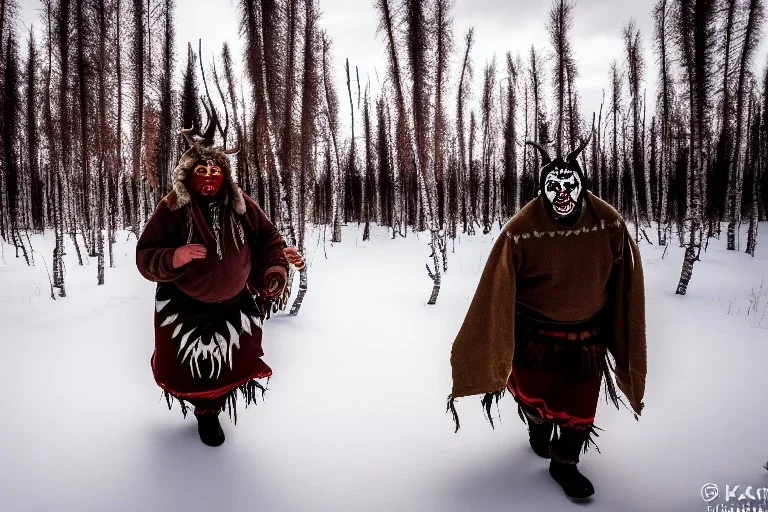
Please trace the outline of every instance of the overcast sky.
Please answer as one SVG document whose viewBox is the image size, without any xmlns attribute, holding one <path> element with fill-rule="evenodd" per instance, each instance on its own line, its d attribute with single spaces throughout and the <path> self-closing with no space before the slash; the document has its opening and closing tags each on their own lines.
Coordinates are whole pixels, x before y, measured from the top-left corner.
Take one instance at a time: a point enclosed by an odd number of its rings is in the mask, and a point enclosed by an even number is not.
<svg viewBox="0 0 768 512">
<path fill-rule="evenodd" d="M 647 68 L 645 84 L 651 109 L 657 74 L 654 57 L 651 50 L 652 22 L 651 14 L 652 0 L 577 0 L 571 38 L 578 69 L 577 89 L 582 99 L 582 114 L 587 119 L 599 109 L 603 90 L 608 91 L 610 62 L 615 59 L 623 66 L 624 58 L 621 32 L 628 19 L 634 18 L 642 36 Z M 525 58 L 532 44 L 546 56 L 552 54 L 545 27 L 551 1 L 511 0 L 456 0 L 453 13 L 456 50 L 453 55 L 451 96 L 454 96 L 463 36 L 470 27 L 475 27 L 475 48 L 472 56 L 475 68 L 474 92 L 479 95 L 483 67 L 496 54 L 500 79 L 506 74 L 505 54 L 508 50 Z M 351 67 L 358 66 L 363 86 L 370 77 L 374 93 L 378 89 L 377 71 L 381 80 L 385 79 L 385 49 L 383 34 L 377 34 L 378 19 L 371 0 L 320 0 L 322 15 L 321 24 L 331 36 L 343 120 L 348 118 L 349 112 L 344 75 L 344 60 L 349 57 Z M 196 50 L 198 38 L 203 38 L 203 57 L 209 60 L 214 53 L 218 54 L 224 40 L 229 41 L 236 56 L 241 54 L 237 12 L 234 0 L 176 0 L 178 63 L 182 64 L 185 58 L 187 41 L 192 41 Z M 33 22 L 38 25 L 39 0 L 20 0 L 22 7 L 22 21 L 27 26 Z M 768 45 L 763 43 L 755 58 L 755 69 L 761 74 L 765 67 Z M 547 80 L 547 92 L 552 91 Z"/>
</svg>

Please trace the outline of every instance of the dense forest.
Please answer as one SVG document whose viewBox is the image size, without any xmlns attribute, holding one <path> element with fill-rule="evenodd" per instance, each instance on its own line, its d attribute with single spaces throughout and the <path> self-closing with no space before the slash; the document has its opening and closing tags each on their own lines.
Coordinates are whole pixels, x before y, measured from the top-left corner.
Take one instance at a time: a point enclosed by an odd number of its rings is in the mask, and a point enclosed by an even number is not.
<svg viewBox="0 0 768 512">
<path fill-rule="evenodd" d="M 572 0 L 555 0 L 543 25 L 549 37 L 524 54 L 490 60 L 476 75 L 472 55 L 477 33 L 453 34 L 452 0 L 376 0 L 370 3 L 380 22 L 379 38 L 389 62 L 379 95 L 372 95 L 370 83 L 362 82 L 353 62 L 334 60 L 339 52 L 319 23 L 320 6 L 316 0 L 237 0 L 244 52 L 234 56 L 226 43 L 211 61 L 200 58 L 206 41 L 189 41 L 185 55 L 176 55 L 175 0 L 42 0 L 35 30 L 20 23 L 17 0 L 0 0 L 0 236 L 20 257 L 35 265 L 29 234 L 50 230 L 56 241 L 53 255 L 44 255 L 51 270 L 51 297 L 66 297 L 65 250 L 76 252 L 78 262 L 96 257 L 98 284 L 104 284 L 119 231 L 137 236 L 159 200 L 170 190 L 171 172 L 185 148 L 179 130 L 189 127 L 200 133 L 210 120 L 216 123 L 221 144 L 240 149 L 232 164 L 239 185 L 260 204 L 290 243 L 304 253 L 307 226 L 329 226 L 332 242 L 340 242 L 344 224 L 359 223 L 368 239 L 372 224 L 388 227 L 393 238 L 415 232 L 429 233 L 425 271 L 433 283 L 429 303 L 435 304 L 449 261 L 448 241 L 459 236 L 491 232 L 537 194 L 540 154 L 524 141 L 535 141 L 556 156 L 590 140 L 580 160 L 593 192 L 614 205 L 632 226 L 637 239 L 656 244 L 678 243 L 686 249 L 676 293 L 685 294 L 694 266 L 711 238 L 726 236 L 728 249 L 755 253 L 759 221 L 765 221 L 768 201 L 768 67 L 753 58 L 763 32 L 763 0 L 658 0 L 652 7 L 654 33 L 641 35 L 633 19 L 615 30 L 624 44 L 624 60 L 610 63 L 602 106 L 597 112 L 584 112 L 577 87 L 578 59 L 572 48 L 571 34 L 578 5 Z M 300 290 L 291 310 L 296 315 L 308 286 L 306 268 L 299 271 Z M 349 101 L 351 120 L 340 120 L 340 101 Z M 652 45 L 655 62 L 645 62 L 645 45 Z M 737 239 L 741 225 L 749 229 L 745 245 Z M 658 94 L 647 99 L 645 89 L 652 80 Z M 276 307 L 286 308 L 287 296 Z"/>
</svg>

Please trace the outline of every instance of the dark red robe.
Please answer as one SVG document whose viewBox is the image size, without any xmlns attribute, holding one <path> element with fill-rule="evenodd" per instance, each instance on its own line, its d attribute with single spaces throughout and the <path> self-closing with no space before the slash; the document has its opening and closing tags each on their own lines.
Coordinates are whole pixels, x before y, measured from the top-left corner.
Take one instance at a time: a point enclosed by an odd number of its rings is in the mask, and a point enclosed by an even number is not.
<svg viewBox="0 0 768 512">
<path fill-rule="evenodd" d="M 151 361 L 156 383 L 171 396 L 194 403 L 227 398 L 254 380 L 269 377 L 273 371 L 263 360 L 261 316 L 252 295 L 264 289 L 265 276 L 272 273 L 287 274 L 288 264 L 282 252 L 286 245 L 282 237 L 256 203 L 244 193 L 245 213 L 241 215 L 235 212 L 228 202 L 220 206 L 218 217 L 219 233 L 218 244 L 210 221 L 195 200 L 180 206 L 172 192 L 158 206 L 145 228 L 137 245 L 137 267 L 144 278 L 158 283 L 155 307 L 155 350 Z M 206 259 L 195 260 L 175 270 L 172 263 L 175 249 L 189 243 L 202 244 L 208 249 Z"/>
</svg>

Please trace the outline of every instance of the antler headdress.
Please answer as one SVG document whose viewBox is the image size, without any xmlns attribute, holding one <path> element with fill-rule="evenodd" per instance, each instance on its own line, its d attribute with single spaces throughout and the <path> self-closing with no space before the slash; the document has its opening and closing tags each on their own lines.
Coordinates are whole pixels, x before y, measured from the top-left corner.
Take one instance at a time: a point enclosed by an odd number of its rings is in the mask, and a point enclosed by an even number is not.
<svg viewBox="0 0 768 512">
<path fill-rule="evenodd" d="M 229 157 L 235 155 L 239 152 L 238 148 L 226 149 L 228 125 L 229 120 L 227 115 L 224 128 L 222 129 L 217 112 L 210 97 L 204 71 L 201 64 L 201 69 L 206 92 L 206 97 L 200 97 L 209 120 L 201 136 L 196 135 L 194 128 L 184 128 L 180 132 L 188 146 L 173 173 L 173 188 L 176 195 L 175 208 L 179 208 L 192 200 L 185 183 L 189 173 L 200 161 L 213 161 L 221 168 L 225 175 L 225 182 L 229 190 L 233 209 L 239 214 L 244 214 L 246 210 L 242 192 L 235 182 L 232 173 Z M 217 128 L 224 144 L 219 147 L 213 147 Z"/>
</svg>

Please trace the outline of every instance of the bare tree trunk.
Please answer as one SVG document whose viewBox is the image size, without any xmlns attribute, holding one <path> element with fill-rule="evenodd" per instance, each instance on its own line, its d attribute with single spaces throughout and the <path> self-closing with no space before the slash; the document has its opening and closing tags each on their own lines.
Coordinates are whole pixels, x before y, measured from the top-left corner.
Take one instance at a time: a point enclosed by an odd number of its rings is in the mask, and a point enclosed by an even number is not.
<svg viewBox="0 0 768 512">
<path fill-rule="evenodd" d="M 669 10 L 667 6 L 667 0 L 660 0 L 654 8 L 655 38 L 659 64 L 659 100 L 656 105 L 660 108 L 659 117 L 661 125 L 659 151 L 660 156 L 658 173 L 659 179 L 659 208 L 657 233 L 659 246 L 667 245 L 666 232 L 666 226 L 669 222 L 667 213 L 669 208 L 668 187 L 669 174 L 672 166 L 672 152 L 674 148 L 671 138 L 670 124 L 672 113 L 672 85 L 669 68 L 668 29 Z"/>
<path fill-rule="evenodd" d="M 286 205 L 289 209 L 297 207 L 295 203 L 287 204 L 287 198 L 293 196 L 287 193 L 288 183 L 292 184 L 293 166 L 293 134 L 294 128 L 293 118 L 294 102 L 296 85 L 295 81 L 296 67 L 296 36 L 298 21 L 298 0 L 288 0 L 286 6 L 288 10 L 288 38 L 286 47 L 287 55 L 284 74 L 284 104 L 282 110 L 283 117 L 281 135 L 282 142 L 281 155 L 282 186 L 279 193 L 286 198 Z M 290 219 L 289 226 L 290 245 L 295 246 L 297 242 L 294 219 Z M 282 218 L 287 218 L 291 216 L 291 211 L 286 211 Z"/>
<path fill-rule="evenodd" d="M 470 123 L 469 150 L 468 154 L 469 158 L 468 181 L 467 180 L 468 196 L 468 235 L 474 235 L 475 231 L 474 229 L 478 216 L 478 199 L 480 183 L 478 164 L 475 157 L 477 126 L 475 114 L 474 110 L 470 112 Z"/>
<path fill-rule="evenodd" d="M 363 220 L 364 224 L 363 241 L 370 240 L 370 225 L 371 219 L 375 214 L 375 206 L 376 202 L 375 193 L 376 188 L 375 181 L 374 163 L 371 125 L 369 96 L 370 84 L 368 84 L 365 90 L 365 94 L 363 102 L 363 124 L 365 147 L 365 171 L 363 191 Z"/>
<path fill-rule="evenodd" d="M 324 103 L 323 107 L 328 123 L 328 133 L 332 146 L 331 171 L 332 195 L 332 242 L 340 243 L 342 238 L 341 229 L 341 205 L 339 200 L 341 185 L 340 175 L 341 171 L 337 134 L 338 99 L 333 88 L 332 75 L 330 69 L 330 41 L 324 32 L 322 39 L 322 57 L 324 94 L 322 96 Z"/>
<path fill-rule="evenodd" d="M 593 123 L 591 135 L 593 142 L 591 150 L 592 157 L 591 170 L 591 186 L 596 190 L 599 197 L 604 197 L 603 186 L 603 182 L 601 178 L 600 167 L 601 156 L 603 152 L 602 143 L 601 131 L 603 107 L 604 107 L 605 92 L 603 91 L 598 117 L 598 122 L 596 128 Z M 593 122 L 594 120 L 594 112 L 593 114 Z"/>
<path fill-rule="evenodd" d="M 687 197 L 686 220 L 688 224 L 688 241 L 676 294 L 685 295 L 692 275 L 694 263 L 698 258 L 701 247 L 702 228 L 701 203 L 701 184 L 707 160 L 705 141 L 708 99 L 710 92 L 708 84 L 711 77 L 711 52 L 712 24 L 714 16 L 714 0 L 678 0 L 680 44 L 683 57 L 683 63 L 689 87 L 690 123 L 690 154 L 688 162 L 688 170 L 689 184 Z"/>
<path fill-rule="evenodd" d="M 7 0 L 0 0 L 0 55 L 3 55 L 4 48 L 3 45 L 4 43 L 5 25 L 7 6 L 6 4 Z"/>
<path fill-rule="evenodd" d="M 750 95 L 750 120 L 749 124 L 750 136 L 749 165 L 750 173 L 749 190 L 745 192 L 749 194 L 748 202 L 749 224 L 747 235 L 746 253 L 754 257 L 757 241 L 759 218 L 759 213 L 758 190 L 760 178 L 760 170 L 762 167 L 761 155 L 762 151 L 761 128 L 761 113 L 759 103 L 754 91 L 754 83 Z M 757 111 L 753 114 L 751 113 L 753 109 Z"/>
<path fill-rule="evenodd" d="M 91 105 L 90 85 L 88 80 L 86 56 L 86 36 L 85 32 L 92 27 L 86 27 L 87 17 L 83 0 L 76 0 L 75 16 L 76 20 L 76 58 L 77 90 L 79 105 L 79 130 L 81 186 L 81 193 L 75 195 L 75 200 L 79 205 L 79 209 L 83 215 L 82 221 L 84 228 L 82 233 L 84 241 L 88 240 L 92 232 L 92 205 L 89 200 L 90 186 L 90 173 L 89 116 Z M 94 252 L 95 248 L 91 248 L 90 255 L 95 256 Z"/>
<path fill-rule="evenodd" d="M 433 148 L 434 176 L 435 183 L 437 227 L 442 228 L 444 224 L 445 210 L 445 183 L 444 170 L 445 164 L 444 159 L 445 147 L 445 115 L 443 102 L 444 92 L 446 87 L 449 62 L 449 49 L 452 44 L 450 27 L 451 23 L 448 13 L 450 6 L 448 0 L 436 0 L 435 5 L 435 33 L 436 46 L 435 53 L 435 94 Z"/>
<path fill-rule="evenodd" d="M 482 148 L 481 161 L 482 161 L 480 170 L 483 174 L 482 193 L 482 209 L 483 233 L 487 234 L 491 231 L 492 218 L 491 195 L 492 171 L 491 166 L 493 137 L 491 133 L 492 127 L 493 98 L 495 87 L 495 82 L 496 64 L 494 59 L 492 63 L 486 66 L 483 85 L 483 93 L 481 101 Z"/>
<path fill-rule="evenodd" d="M 298 218 L 296 224 L 298 231 L 298 251 L 303 254 L 305 250 L 305 239 L 306 221 L 305 214 L 307 206 L 306 192 L 310 176 L 314 174 L 311 170 L 315 164 L 313 149 L 316 133 L 315 119 L 318 109 L 318 91 L 319 81 L 317 69 L 317 50 L 315 46 L 315 39 L 316 15 L 313 2 L 306 2 L 303 67 L 303 77 L 301 83 L 302 91 L 300 155 L 301 161 L 299 173 L 293 172 L 294 211 Z M 303 303 L 308 287 L 307 266 L 300 270 L 300 277 L 299 290 L 290 311 L 290 315 L 297 315 Z"/>
<path fill-rule="evenodd" d="M 529 183 L 529 166 L 528 168 L 529 159 L 527 150 L 528 146 L 527 144 L 523 144 L 522 148 L 523 152 L 522 157 L 522 170 L 519 190 L 518 193 L 518 203 L 521 209 L 530 198 L 528 197 Z M 524 118 L 523 122 L 524 130 L 523 140 L 527 141 L 530 139 L 529 134 L 529 87 L 527 81 L 523 79 L 524 99 Z"/>
<path fill-rule="evenodd" d="M 287 191 L 282 177 L 283 171 L 278 156 L 275 125 L 277 124 L 272 102 L 269 93 L 266 49 L 264 36 L 265 18 L 263 5 L 257 6 L 258 18 L 261 23 L 261 30 L 257 30 L 258 45 L 262 49 L 258 65 L 261 71 L 261 83 L 254 85 L 260 96 L 260 105 L 264 110 L 264 115 L 266 119 L 266 142 L 267 160 L 275 171 L 276 187 L 279 199 L 277 216 L 279 228 L 287 240 L 292 240 L 294 231 L 288 203 Z M 284 294 L 279 301 L 281 310 L 287 298 Z M 286 294 L 290 292 L 286 285 Z"/>
<path fill-rule="evenodd" d="M 544 143 L 545 141 L 540 140 L 540 125 L 539 125 L 541 114 L 541 81 L 539 75 L 539 58 L 533 46 L 531 46 L 530 55 L 530 66 L 531 90 L 533 97 L 533 138 L 540 143 Z M 537 151 L 532 151 L 533 161 L 533 165 L 531 169 L 532 178 L 531 183 L 532 190 L 528 190 L 528 196 L 527 200 L 533 199 L 536 195 L 536 190 L 538 187 L 539 170 L 540 168 L 539 155 Z"/>
<path fill-rule="evenodd" d="M 628 82 L 632 115 L 632 184 L 634 192 L 633 198 L 637 219 L 647 220 L 647 201 L 645 171 L 643 155 L 644 138 L 641 133 L 640 106 L 641 101 L 640 94 L 640 87 L 644 72 L 644 63 L 642 57 L 642 50 L 640 46 L 640 33 L 632 19 L 624 28 L 624 35 L 625 49 L 627 54 Z"/>
<path fill-rule="evenodd" d="M 457 98 L 457 131 L 459 151 L 459 168 L 461 199 L 461 214 L 463 222 L 463 230 L 465 233 L 469 231 L 468 192 L 468 180 L 469 174 L 468 153 L 465 136 L 465 125 L 464 114 L 465 106 L 469 92 L 469 85 L 471 81 L 471 72 L 470 53 L 474 39 L 474 30 L 470 28 L 465 37 L 465 48 L 460 76 Z"/>
<path fill-rule="evenodd" d="M 733 157 L 728 189 L 729 211 L 729 219 L 727 235 L 727 250 L 736 250 L 735 242 L 737 225 L 741 223 L 741 178 L 743 171 L 743 167 L 741 163 L 741 148 L 743 133 L 743 113 L 746 91 L 746 83 L 749 65 L 756 46 L 760 27 L 758 26 L 762 17 L 762 0 L 749 0 L 748 18 L 744 33 L 744 42 L 739 67 L 739 74 L 736 95 L 737 106 L 736 111 L 736 126 Z"/>
<path fill-rule="evenodd" d="M 350 151 L 348 157 L 348 161 L 346 167 L 346 178 L 342 181 L 346 186 L 342 188 L 344 195 L 342 202 L 344 206 L 344 218 L 347 219 L 351 218 L 354 209 L 351 203 L 351 183 L 354 179 L 356 175 L 356 154 L 355 125 L 354 112 L 355 108 L 352 96 L 351 81 L 350 76 L 349 61 L 347 58 L 345 62 L 346 80 L 350 107 L 351 125 Z"/>
<path fill-rule="evenodd" d="M 432 271 L 426 264 L 428 274 L 433 281 L 433 289 L 428 304 L 435 304 L 440 289 L 441 281 L 439 254 L 443 251 L 444 243 L 435 222 L 435 212 L 433 200 L 433 192 L 427 190 L 427 184 L 428 178 L 426 169 L 422 167 L 421 155 L 415 139 L 418 135 L 414 130 L 414 121 L 407 114 L 403 86 L 397 54 L 394 36 L 394 25 L 389 6 L 388 0 L 378 0 L 377 6 L 380 10 L 384 27 L 387 33 L 389 60 L 393 77 L 393 83 L 396 95 L 396 101 L 401 116 L 405 119 L 408 142 L 413 156 L 417 181 L 420 193 L 425 202 L 426 224 L 431 233 L 431 240 L 430 244 L 433 267 Z"/>
<path fill-rule="evenodd" d="M 107 124 L 107 98 L 105 68 L 99 65 L 98 72 L 98 109 L 99 121 L 98 154 L 98 181 L 99 185 L 98 206 L 98 227 L 96 231 L 96 251 L 98 256 L 97 273 L 97 282 L 99 286 L 105 283 L 104 269 L 105 265 L 104 234 L 106 219 L 106 179 L 105 175 L 106 155 L 106 144 L 108 135 Z M 99 62 L 106 63 L 106 55 L 107 33 L 105 5 L 104 0 L 98 0 L 97 12 L 99 29 Z"/>
<path fill-rule="evenodd" d="M 517 140 L 516 121 L 515 117 L 517 108 L 517 70 L 513 60 L 511 52 L 507 52 L 507 101 L 503 132 L 504 141 L 503 172 L 502 202 L 503 206 L 502 215 L 510 218 L 516 210 L 517 204 Z"/>
<path fill-rule="evenodd" d="M 110 267 L 114 267 L 114 245 L 116 241 L 117 220 L 119 219 L 121 229 L 125 224 L 123 177 L 122 134 L 123 130 L 122 123 L 123 110 L 122 63 L 122 45 L 121 28 L 122 0 L 116 0 L 115 10 L 116 17 L 115 58 L 115 75 L 117 91 L 116 99 L 117 107 L 116 112 L 115 145 L 113 157 L 114 165 L 112 172 L 114 177 L 116 201 L 117 205 L 116 217 L 113 221 L 113 231 L 109 239 Z"/>
<path fill-rule="evenodd" d="M 614 180 L 615 180 L 610 189 L 610 202 L 614 203 L 618 211 L 624 213 L 625 206 L 623 200 L 622 174 L 619 165 L 618 140 L 619 131 L 618 120 L 619 113 L 621 108 L 620 104 L 621 98 L 621 80 L 618 69 L 618 64 L 614 61 L 611 66 L 612 103 L 613 127 L 613 132 L 611 162 Z"/>
<path fill-rule="evenodd" d="M 555 136 L 556 154 L 561 157 L 563 149 L 564 119 L 568 80 L 568 74 L 575 75 L 575 65 L 572 55 L 570 42 L 568 38 L 568 32 L 573 22 L 572 10 L 574 6 L 571 0 L 557 0 L 553 5 L 549 15 L 549 22 L 547 27 L 555 56 L 555 67 L 553 77 L 553 81 L 555 97 L 555 127 L 556 131 Z"/>
<path fill-rule="evenodd" d="M 57 180 L 58 223 L 60 227 L 54 252 L 54 285 L 59 288 L 59 296 L 65 296 L 63 266 L 65 219 L 69 209 L 65 209 L 66 201 L 64 197 L 64 187 L 61 180 L 70 178 L 69 165 L 72 157 L 71 148 L 71 132 L 72 128 L 70 115 L 69 74 L 69 65 L 70 53 L 69 38 L 71 9 L 69 0 L 62 0 L 59 4 L 59 10 L 57 18 L 58 47 L 59 52 L 60 68 L 58 98 L 58 111 L 60 122 L 61 146 L 59 174 Z M 73 235 L 73 241 L 78 254 L 79 261 L 82 262 L 77 241 Z M 74 231 L 74 224 L 70 222 L 70 230 Z"/>
</svg>

